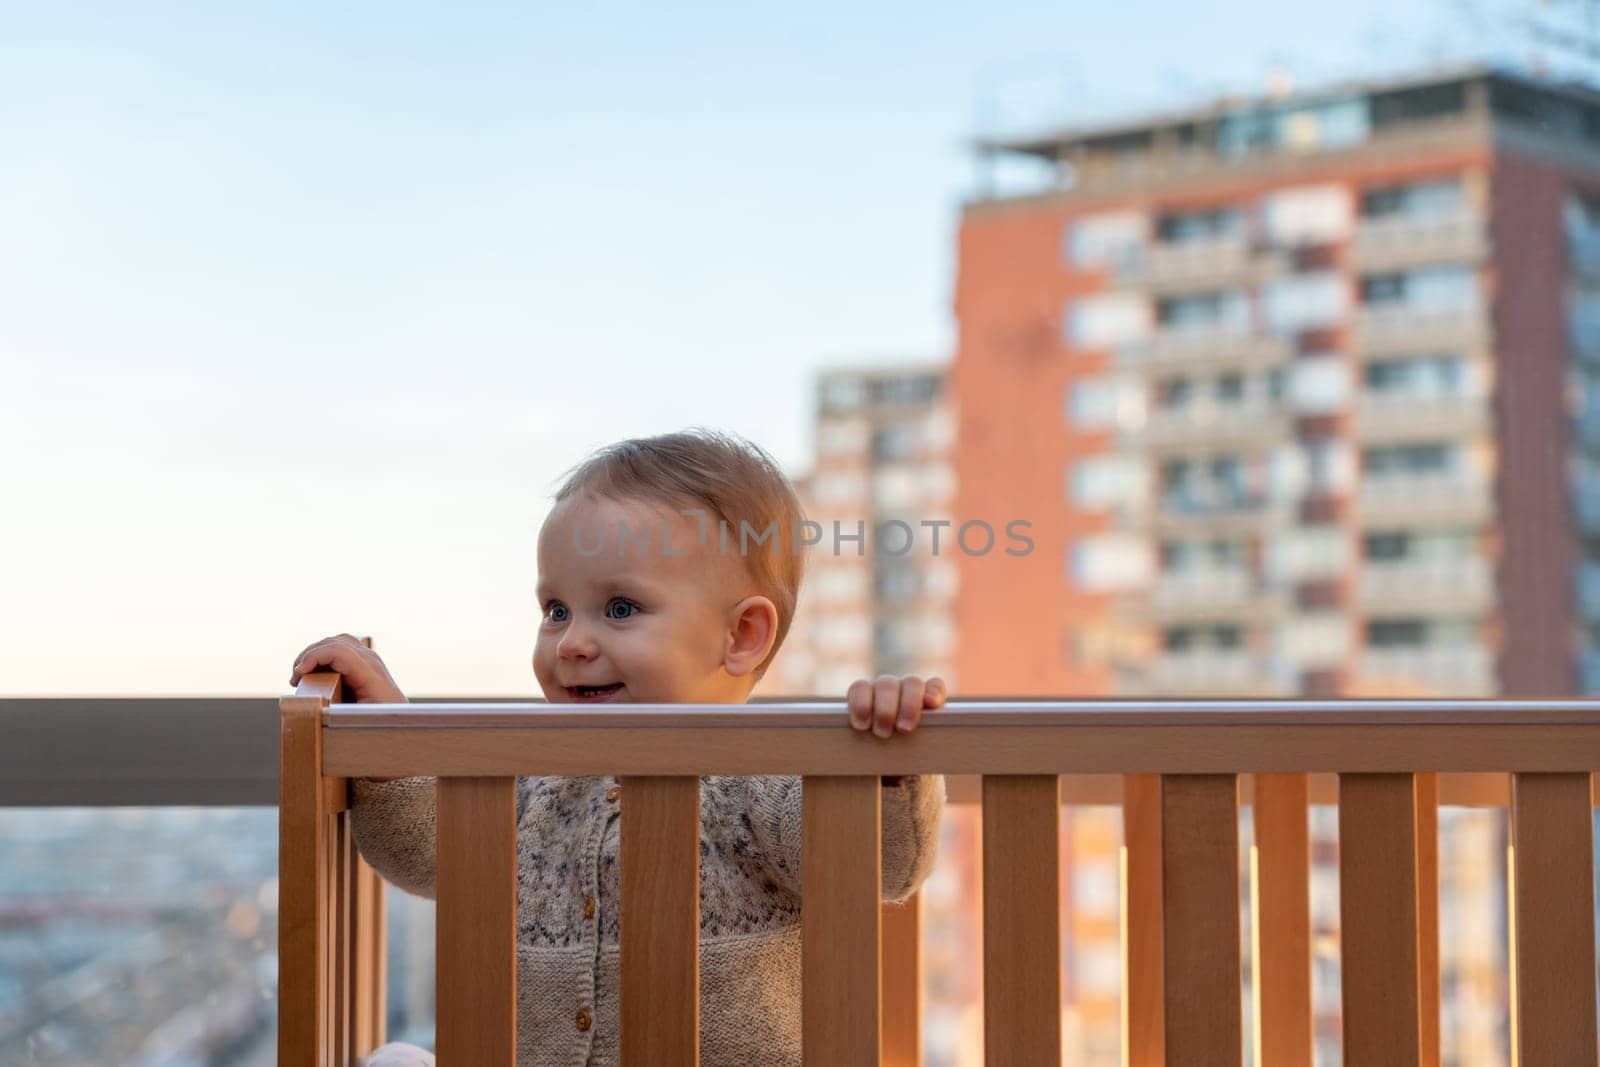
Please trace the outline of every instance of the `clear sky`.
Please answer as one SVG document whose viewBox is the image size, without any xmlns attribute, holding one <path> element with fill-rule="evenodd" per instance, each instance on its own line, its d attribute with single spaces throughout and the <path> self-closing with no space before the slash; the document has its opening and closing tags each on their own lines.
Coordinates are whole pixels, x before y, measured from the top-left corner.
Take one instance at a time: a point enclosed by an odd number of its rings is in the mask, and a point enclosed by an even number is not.
<svg viewBox="0 0 1600 1067">
<path fill-rule="evenodd" d="M 1290 7 L 1258 0 L 1194 4 L 891 3 L 730 4 L 385 3 L 165 4 L 10 4 L 0 35 L 0 693 L 279 694 L 303 645 L 338 631 L 372 633 L 401 685 L 414 694 L 533 694 L 534 538 L 559 472 L 605 441 L 705 424 L 751 436 L 797 473 L 808 466 L 811 377 L 823 366 L 947 357 L 954 230 L 974 170 L 963 145 L 983 115 L 1013 127 L 1196 102 L 1225 89 L 1258 91 L 1275 65 L 1307 84 L 1461 58 L 1482 45 L 1466 4 L 1351 3 Z"/>
</svg>

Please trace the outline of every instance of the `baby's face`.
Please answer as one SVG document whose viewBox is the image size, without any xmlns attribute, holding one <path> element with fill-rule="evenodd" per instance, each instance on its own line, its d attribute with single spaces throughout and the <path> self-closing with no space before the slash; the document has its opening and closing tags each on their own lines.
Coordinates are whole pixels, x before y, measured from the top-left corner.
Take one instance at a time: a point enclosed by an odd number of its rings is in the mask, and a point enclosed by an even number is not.
<svg viewBox="0 0 1600 1067">
<path fill-rule="evenodd" d="M 534 672 L 547 701 L 563 703 L 595 701 L 644 703 L 723 702 L 742 699 L 740 682 L 722 670 L 731 609 L 747 594 L 737 553 L 725 557 L 718 551 L 715 519 L 708 520 L 707 544 L 700 545 L 700 521 L 653 502 L 615 500 L 583 494 L 560 501 L 545 520 L 539 536 L 537 598 L 542 613 L 533 658 Z M 663 529 L 670 529 L 670 555 L 663 551 Z M 632 535 L 626 539 L 619 537 L 619 520 Z M 646 546 L 638 543 L 642 529 L 649 531 Z"/>
</svg>

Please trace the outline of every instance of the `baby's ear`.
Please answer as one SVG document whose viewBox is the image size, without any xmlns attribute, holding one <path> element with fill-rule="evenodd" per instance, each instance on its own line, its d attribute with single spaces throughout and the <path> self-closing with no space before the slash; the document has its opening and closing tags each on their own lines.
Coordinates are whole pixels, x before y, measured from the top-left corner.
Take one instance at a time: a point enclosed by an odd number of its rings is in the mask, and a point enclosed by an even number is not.
<svg viewBox="0 0 1600 1067">
<path fill-rule="evenodd" d="M 776 639 L 777 625 L 777 611 L 772 601 L 765 596 L 749 596 L 738 602 L 730 611 L 729 622 L 725 636 L 724 668 L 735 677 L 753 674 L 766 657 Z"/>
</svg>

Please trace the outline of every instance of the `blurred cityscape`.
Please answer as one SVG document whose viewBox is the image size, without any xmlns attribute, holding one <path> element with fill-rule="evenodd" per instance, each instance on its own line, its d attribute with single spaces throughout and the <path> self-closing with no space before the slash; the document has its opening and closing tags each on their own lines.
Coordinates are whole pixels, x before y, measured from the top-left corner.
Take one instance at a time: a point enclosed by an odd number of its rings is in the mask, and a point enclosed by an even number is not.
<svg viewBox="0 0 1600 1067">
<path fill-rule="evenodd" d="M 1042 179 L 1027 191 L 981 192 L 963 207 L 956 254 L 956 351 L 918 366 L 834 368 L 817 381 L 814 467 L 798 476 L 808 512 L 825 527 L 789 641 L 759 695 L 838 693 L 854 678 L 886 671 L 944 675 L 958 696 L 1559 696 L 1600 691 L 1600 92 L 1484 66 L 1294 92 L 1282 88 L 1128 122 L 981 143 L 982 155 L 1035 160 Z M 269 1062 L 273 1027 L 276 823 L 272 810 L 0 811 L 0 1063 L 228 1066 Z M 1504 812 L 1446 808 L 1439 819 L 1444 1062 L 1465 1065 L 1508 1063 Z M 1070 1063 L 1117 1064 L 1120 1053 L 1121 820 L 1117 808 L 1066 808 L 1062 816 L 1065 1050 Z M 938 869 L 925 888 L 926 1061 L 934 1066 L 981 1062 L 977 809 L 949 809 Z M 431 1041 L 432 905 L 390 892 L 390 1039 Z M 1337 825 L 1331 808 L 1312 812 L 1317 1063 L 1339 1060 Z M 1249 815 L 1242 825 L 1241 885 L 1249 892 Z M 1020 519 L 1029 548 L 1007 536 Z"/>
</svg>

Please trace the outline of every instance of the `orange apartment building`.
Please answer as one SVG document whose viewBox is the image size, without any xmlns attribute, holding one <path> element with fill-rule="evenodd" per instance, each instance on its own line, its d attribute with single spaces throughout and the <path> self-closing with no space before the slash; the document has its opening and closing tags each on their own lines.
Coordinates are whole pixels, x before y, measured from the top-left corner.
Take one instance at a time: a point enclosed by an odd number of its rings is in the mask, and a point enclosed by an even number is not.
<svg viewBox="0 0 1600 1067">
<path fill-rule="evenodd" d="M 983 144 L 983 152 L 1034 158 L 1051 168 L 1053 183 L 1030 194 L 974 198 L 961 217 L 955 302 L 959 334 L 949 385 L 955 412 L 956 516 L 1031 518 L 1035 552 L 1001 560 L 957 554 L 955 671 L 963 692 L 1015 695 L 1306 696 L 1398 691 L 1455 696 L 1553 696 L 1600 690 L 1600 92 L 1485 67 L 1299 94 L 1233 100 L 1149 119 Z M 1453 1063 L 1498 1063 L 1505 1044 L 1504 929 L 1469 934 L 1503 900 L 1504 822 L 1442 812 L 1445 1048 Z M 1066 878 L 1069 939 L 1083 941 L 1065 970 L 1086 1062 L 1115 1062 L 1118 993 L 1090 946 L 1107 935 L 1106 896 L 1091 873 Z M 1337 1040 L 1336 908 L 1328 904 L 1332 827 L 1318 817 L 1314 891 L 1320 1058 Z M 1114 862 L 1115 813 L 1109 833 L 1096 814 L 1066 816 L 1093 845 L 1068 850 L 1070 864 Z"/>
</svg>

